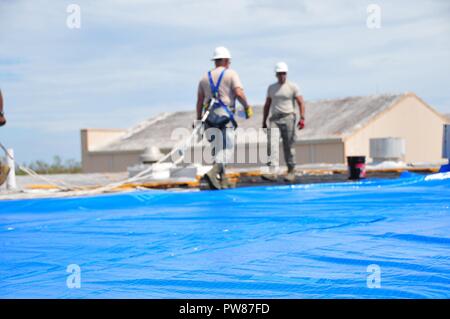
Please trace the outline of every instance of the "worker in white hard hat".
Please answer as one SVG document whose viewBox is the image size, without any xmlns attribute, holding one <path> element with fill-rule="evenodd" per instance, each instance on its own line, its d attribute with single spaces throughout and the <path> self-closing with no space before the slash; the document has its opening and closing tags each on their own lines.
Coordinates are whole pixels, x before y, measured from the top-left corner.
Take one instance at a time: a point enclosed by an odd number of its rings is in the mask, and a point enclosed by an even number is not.
<svg viewBox="0 0 450 319">
<path fill-rule="evenodd" d="M 288 170 L 284 180 L 291 182 L 295 182 L 295 152 L 294 145 L 296 133 L 296 127 L 301 130 L 305 127 L 305 103 L 298 87 L 295 83 L 287 80 L 288 68 L 287 64 L 283 62 L 278 62 L 275 67 L 275 71 L 277 82 L 268 87 L 266 101 L 264 106 L 262 127 L 267 128 L 267 121 L 270 111 L 270 124 L 268 130 L 269 174 L 264 174 L 262 178 L 273 181 L 278 179 L 277 172 L 279 163 L 276 161 L 279 157 L 275 155 L 278 151 L 278 147 L 272 147 L 270 135 L 273 128 L 278 128 L 282 139 L 284 156 Z M 296 115 L 295 104 L 298 104 L 300 118 L 297 124 Z"/>
<path fill-rule="evenodd" d="M 0 163 L 0 185 L 1 185 L 5 182 L 10 171 L 10 167 L 6 165 L 1 163 L 1 160 Z M 3 105 L 3 99 L 1 89 L 0 92 L 0 126 L 2 126 L 6 124 L 6 119 L 4 114 Z"/>
<path fill-rule="evenodd" d="M 233 131 L 237 127 L 237 123 L 234 117 L 235 111 L 235 100 L 237 99 L 244 108 L 244 112 L 247 119 L 251 117 L 253 113 L 252 107 L 248 104 L 241 81 L 237 72 L 230 68 L 231 59 L 231 55 L 228 49 L 224 47 L 217 47 L 214 51 L 212 59 L 214 62 L 215 67 L 204 75 L 201 79 L 198 88 L 198 92 L 196 108 L 197 114 L 197 120 L 201 120 L 205 112 L 209 112 L 205 121 L 206 136 L 211 143 L 214 137 L 208 136 L 208 128 L 212 128 L 219 129 L 222 134 L 223 140 L 218 150 L 216 150 L 213 168 L 204 176 L 212 189 L 220 189 L 227 188 L 232 186 L 225 177 L 225 163 L 230 160 L 234 147 L 233 142 L 234 136 Z"/>
</svg>

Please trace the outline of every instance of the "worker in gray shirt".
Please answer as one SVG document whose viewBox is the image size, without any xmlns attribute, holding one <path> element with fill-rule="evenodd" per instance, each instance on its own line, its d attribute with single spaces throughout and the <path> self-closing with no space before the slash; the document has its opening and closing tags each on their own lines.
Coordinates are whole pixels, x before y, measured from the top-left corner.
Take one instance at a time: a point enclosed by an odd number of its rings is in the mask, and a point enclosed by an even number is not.
<svg viewBox="0 0 450 319">
<path fill-rule="evenodd" d="M 264 179 L 273 181 L 277 180 L 278 156 L 274 156 L 275 152 L 278 152 L 278 147 L 272 147 L 270 138 L 273 128 L 278 128 L 282 139 L 284 155 L 288 170 L 284 180 L 291 182 L 295 182 L 295 151 L 294 146 L 296 125 L 299 129 L 303 129 L 305 125 L 305 110 L 304 101 L 297 85 L 287 80 L 288 66 L 283 61 L 276 64 L 275 70 L 278 81 L 268 87 L 266 102 L 264 106 L 263 121 L 262 127 L 267 129 L 267 119 L 269 115 L 269 111 L 271 111 L 270 124 L 268 130 L 268 134 L 269 174 L 261 175 Z M 296 101 L 299 107 L 300 119 L 297 124 L 296 118 L 295 107 Z"/>
</svg>

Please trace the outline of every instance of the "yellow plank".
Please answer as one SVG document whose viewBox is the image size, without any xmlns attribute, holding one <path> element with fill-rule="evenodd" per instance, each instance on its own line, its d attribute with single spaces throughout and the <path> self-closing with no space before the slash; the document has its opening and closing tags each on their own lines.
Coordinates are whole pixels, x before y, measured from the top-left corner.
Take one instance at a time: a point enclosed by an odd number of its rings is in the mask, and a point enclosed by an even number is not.
<svg viewBox="0 0 450 319">
<path fill-rule="evenodd" d="M 46 190 L 55 189 L 59 189 L 61 188 L 53 185 L 37 184 L 28 184 L 24 186 L 26 187 L 24 188 L 31 189 L 41 189 Z"/>
</svg>

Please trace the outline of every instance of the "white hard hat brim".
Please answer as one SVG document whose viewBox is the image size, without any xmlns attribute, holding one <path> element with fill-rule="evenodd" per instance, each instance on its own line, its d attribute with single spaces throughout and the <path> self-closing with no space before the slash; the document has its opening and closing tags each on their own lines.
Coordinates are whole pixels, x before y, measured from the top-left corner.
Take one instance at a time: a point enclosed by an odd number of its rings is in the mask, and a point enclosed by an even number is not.
<svg viewBox="0 0 450 319">
<path fill-rule="evenodd" d="M 213 61 L 223 59 L 227 59 L 231 60 L 231 57 L 215 57 L 210 60 Z"/>
</svg>

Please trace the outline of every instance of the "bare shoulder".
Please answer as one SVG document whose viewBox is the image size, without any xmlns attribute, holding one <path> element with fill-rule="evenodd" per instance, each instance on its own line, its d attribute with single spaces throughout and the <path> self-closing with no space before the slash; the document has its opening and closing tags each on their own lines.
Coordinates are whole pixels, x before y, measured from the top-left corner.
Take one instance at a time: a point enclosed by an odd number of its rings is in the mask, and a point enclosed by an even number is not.
<svg viewBox="0 0 450 319">
<path fill-rule="evenodd" d="M 201 77 L 199 81 L 200 84 L 208 81 L 208 72 L 207 72 L 205 73 L 201 76 Z"/>
<path fill-rule="evenodd" d="M 236 70 L 229 68 L 226 70 L 226 73 L 230 76 L 239 76 L 238 72 Z"/>
</svg>

